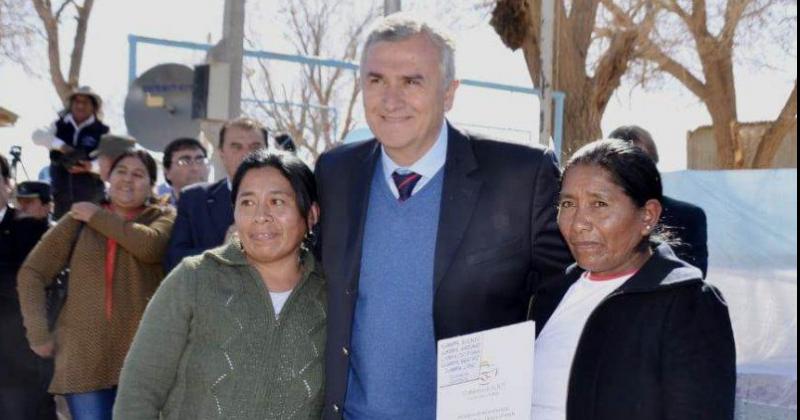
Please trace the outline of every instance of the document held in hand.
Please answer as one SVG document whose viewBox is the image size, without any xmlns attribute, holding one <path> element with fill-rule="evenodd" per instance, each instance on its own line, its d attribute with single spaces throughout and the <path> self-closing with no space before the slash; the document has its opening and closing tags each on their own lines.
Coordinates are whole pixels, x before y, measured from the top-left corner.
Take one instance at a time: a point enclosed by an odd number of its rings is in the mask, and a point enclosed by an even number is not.
<svg viewBox="0 0 800 420">
<path fill-rule="evenodd" d="M 535 329 L 532 320 L 521 323 L 439 341 L 437 360 L 437 420 L 530 420 L 533 378 L 533 360 Z"/>
</svg>

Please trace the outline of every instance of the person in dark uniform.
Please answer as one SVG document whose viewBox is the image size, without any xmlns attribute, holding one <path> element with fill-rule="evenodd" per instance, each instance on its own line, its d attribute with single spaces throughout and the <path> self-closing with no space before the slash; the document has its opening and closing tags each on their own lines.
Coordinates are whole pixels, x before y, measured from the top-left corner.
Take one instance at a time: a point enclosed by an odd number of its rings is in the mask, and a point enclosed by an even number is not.
<svg viewBox="0 0 800 420">
<path fill-rule="evenodd" d="M 52 197 L 50 185 L 42 181 L 24 181 L 17 184 L 15 194 L 15 207 L 18 217 L 29 217 L 39 219 L 49 220 L 50 214 L 52 210 Z"/>
<path fill-rule="evenodd" d="M 92 172 L 90 153 L 98 147 L 101 136 L 109 132 L 109 128 L 101 120 L 102 99 L 86 85 L 75 90 L 68 98 L 68 109 L 60 113 L 58 118 L 48 129 L 38 130 L 33 134 L 34 143 L 50 148 L 50 173 L 55 205 L 54 216 L 57 220 L 70 209 L 72 203 L 86 201 L 97 203 L 104 198 L 104 185 L 99 176 Z"/>
<path fill-rule="evenodd" d="M 47 388 L 52 376 L 52 359 L 43 359 L 35 355 L 29 346 L 25 335 L 16 288 L 16 275 L 24 259 L 48 228 L 48 218 L 30 217 L 22 217 L 19 211 L 9 205 L 11 186 L 10 169 L 7 159 L 0 154 L 0 247 L 0 420 L 40 420 L 56 418 L 53 397 L 47 393 Z"/>
<path fill-rule="evenodd" d="M 677 239 L 676 243 L 671 246 L 679 258 L 700 269 L 704 278 L 706 277 L 708 265 L 707 220 L 704 210 L 700 207 L 690 203 L 672 198 L 665 195 L 662 200 L 663 210 L 660 223 L 668 229 Z M 658 152 L 651 134 L 639 126 L 632 125 L 619 127 L 611 132 L 609 138 L 627 141 L 642 150 L 657 164 L 659 160 Z"/>
</svg>

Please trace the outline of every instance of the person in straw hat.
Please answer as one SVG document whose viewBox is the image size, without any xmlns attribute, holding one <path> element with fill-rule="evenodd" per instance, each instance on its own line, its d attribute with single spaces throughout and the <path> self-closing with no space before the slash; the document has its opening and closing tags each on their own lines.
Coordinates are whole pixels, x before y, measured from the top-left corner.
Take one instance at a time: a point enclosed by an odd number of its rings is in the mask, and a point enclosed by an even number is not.
<svg viewBox="0 0 800 420">
<path fill-rule="evenodd" d="M 102 101 L 99 95 L 86 85 L 74 90 L 67 99 L 67 108 L 58 114 L 58 118 L 47 128 L 38 130 L 33 135 L 33 143 L 49 148 L 51 161 L 50 172 L 55 206 L 54 215 L 56 220 L 69 210 L 72 203 L 84 201 L 98 202 L 104 197 L 104 185 L 97 174 L 92 173 L 90 153 L 98 147 L 100 137 L 109 132 L 109 127 L 102 122 Z"/>
</svg>

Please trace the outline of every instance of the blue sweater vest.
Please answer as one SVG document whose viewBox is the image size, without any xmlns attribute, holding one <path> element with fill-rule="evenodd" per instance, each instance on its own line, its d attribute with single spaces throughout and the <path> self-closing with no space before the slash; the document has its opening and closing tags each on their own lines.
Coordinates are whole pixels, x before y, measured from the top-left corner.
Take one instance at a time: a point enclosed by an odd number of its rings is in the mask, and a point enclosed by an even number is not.
<svg viewBox="0 0 800 420">
<path fill-rule="evenodd" d="M 364 234 L 358 296 L 354 316 L 351 343 L 351 361 L 345 407 L 346 419 L 419 420 L 434 419 L 436 408 L 436 346 L 433 321 L 433 287 L 434 257 L 440 210 L 443 170 L 439 171 L 430 182 L 404 202 L 399 202 L 392 194 L 384 178 L 382 165 L 377 165 L 372 183 Z"/>
</svg>

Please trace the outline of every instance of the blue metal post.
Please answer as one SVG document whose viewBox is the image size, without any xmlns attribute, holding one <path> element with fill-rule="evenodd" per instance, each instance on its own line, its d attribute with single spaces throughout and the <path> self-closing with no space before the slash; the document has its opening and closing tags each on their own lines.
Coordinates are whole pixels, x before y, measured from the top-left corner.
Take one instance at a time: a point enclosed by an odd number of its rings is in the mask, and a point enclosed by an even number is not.
<svg viewBox="0 0 800 420">
<path fill-rule="evenodd" d="M 133 83 L 136 78 L 137 64 L 137 49 L 138 37 L 135 35 L 128 35 L 129 49 L 129 65 L 128 72 L 129 86 Z"/>
</svg>

